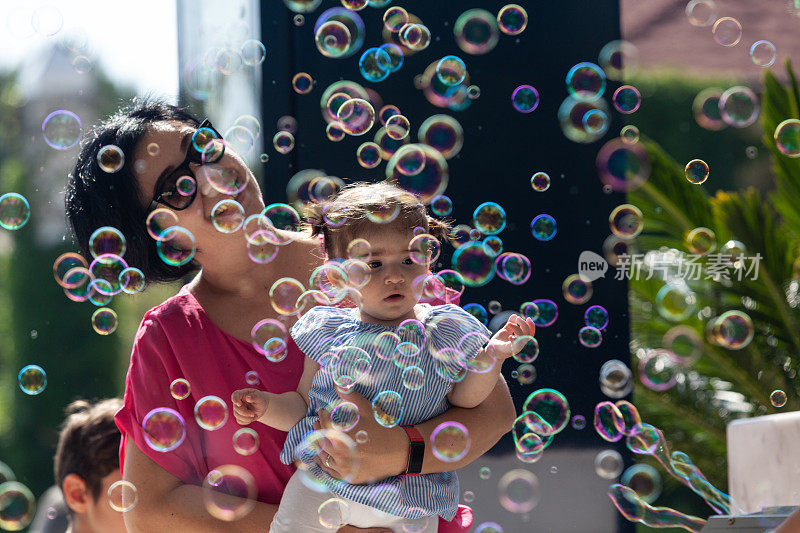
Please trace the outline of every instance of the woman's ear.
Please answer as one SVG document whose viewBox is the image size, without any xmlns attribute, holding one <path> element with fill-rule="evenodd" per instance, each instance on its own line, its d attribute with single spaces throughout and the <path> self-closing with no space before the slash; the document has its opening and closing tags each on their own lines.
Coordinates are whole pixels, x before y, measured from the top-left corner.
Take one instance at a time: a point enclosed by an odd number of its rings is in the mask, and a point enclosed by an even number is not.
<svg viewBox="0 0 800 533">
<path fill-rule="evenodd" d="M 76 474 L 68 474 L 62 482 L 62 490 L 66 504 L 75 512 L 82 514 L 86 512 L 91 496 L 88 491 L 85 481 L 81 477 Z"/>
</svg>

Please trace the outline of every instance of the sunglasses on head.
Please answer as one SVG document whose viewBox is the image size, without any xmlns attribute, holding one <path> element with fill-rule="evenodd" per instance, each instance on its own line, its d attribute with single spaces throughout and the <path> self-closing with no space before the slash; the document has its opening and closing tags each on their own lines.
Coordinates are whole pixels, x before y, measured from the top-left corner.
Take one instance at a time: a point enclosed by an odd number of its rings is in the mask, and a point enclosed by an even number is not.
<svg viewBox="0 0 800 533">
<path fill-rule="evenodd" d="M 155 195 L 149 205 L 148 211 L 152 211 L 161 204 L 177 211 L 183 210 L 189 207 L 195 199 L 197 192 L 197 180 L 190 167 L 190 163 L 199 164 L 205 164 L 217 162 L 223 157 L 225 150 L 225 144 L 220 142 L 213 142 L 222 140 L 222 135 L 214 128 L 209 120 L 205 119 L 192 136 L 185 160 L 168 175 L 157 185 Z"/>
</svg>

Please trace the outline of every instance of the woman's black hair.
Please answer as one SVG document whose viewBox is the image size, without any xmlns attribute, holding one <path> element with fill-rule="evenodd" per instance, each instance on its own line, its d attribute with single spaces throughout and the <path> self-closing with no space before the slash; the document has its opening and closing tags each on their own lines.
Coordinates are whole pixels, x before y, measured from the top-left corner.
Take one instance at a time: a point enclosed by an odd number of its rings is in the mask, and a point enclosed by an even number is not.
<svg viewBox="0 0 800 533">
<path fill-rule="evenodd" d="M 148 233 L 145 222 L 148 212 L 145 204 L 149 202 L 149 191 L 140 191 L 133 172 L 134 164 L 134 151 L 138 142 L 147 131 L 152 123 L 163 121 L 177 121 L 196 127 L 200 124 L 199 120 L 186 110 L 166 103 L 160 99 L 147 98 L 142 100 L 134 99 L 130 104 L 97 125 L 84 140 L 73 171 L 69 176 L 65 196 L 65 210 L 74 238 L 83 255 L 91 262 L 92 257 L 89 248 L 90 235 L 99 227 L 112 226 L 121 231 L 126 238 L 127 248 L 123 258 L 129 266 L 139 268 L 144 274 L 147 282 L 168 282 L 178 280 L 199 267 L 194 261 L 178 267 L 169 265 L 158 256 L 155 240 Z M 106 145 L 116 145 L 124 154 L 124 163 L 121 169 L 113 173 L 106 172 L 98 165 L 97 152 Z"/>
</svg>

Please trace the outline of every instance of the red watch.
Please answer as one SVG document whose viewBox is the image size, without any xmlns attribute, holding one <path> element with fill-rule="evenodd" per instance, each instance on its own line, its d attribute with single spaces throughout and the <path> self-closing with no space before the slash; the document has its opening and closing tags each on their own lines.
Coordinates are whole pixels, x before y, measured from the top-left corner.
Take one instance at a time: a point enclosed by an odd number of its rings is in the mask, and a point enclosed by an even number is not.
<svg viewBox="0 0 800 533">
<path fill-rule="evenodd" d="M 409 449 L 409 455 L 407 465 L 406 472 L 399 476 L 415 476 L 420 474 L 421 472 L 425 449 L 425 440 L 418 430 L 412 425 L 401 425 L 400 427 L 405 431 L 408 436 L 410 442 Z"/>
</svg>

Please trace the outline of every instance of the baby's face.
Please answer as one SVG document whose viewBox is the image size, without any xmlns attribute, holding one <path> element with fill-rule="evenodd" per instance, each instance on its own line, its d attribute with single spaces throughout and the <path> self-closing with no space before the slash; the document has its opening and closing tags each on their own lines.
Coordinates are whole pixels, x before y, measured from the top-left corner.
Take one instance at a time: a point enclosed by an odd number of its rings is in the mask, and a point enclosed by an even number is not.
<svg viewBox="0 0 800 533">
<path fill-rule="evenodd" d="M 384 231 L 375 232 L 368 237 L 372 255 L 365 261 L 370 269 L 370 279 L 360 291 L 362 296 L 361 309 L 362 320 L 369 322 L 390 323 L 398 323 L 409 318 L 415 318 L 414 307 L 419 301 L 424 281 L 428 268 L 427 262 L 421 264 L 413 259 L 408 244 L 414 236 L 412 232 L 404 232 L 394 229 L 388 228 Z M 417 260 L 424 256 L 417 251 L 412 255 Z"/>
</svg>

